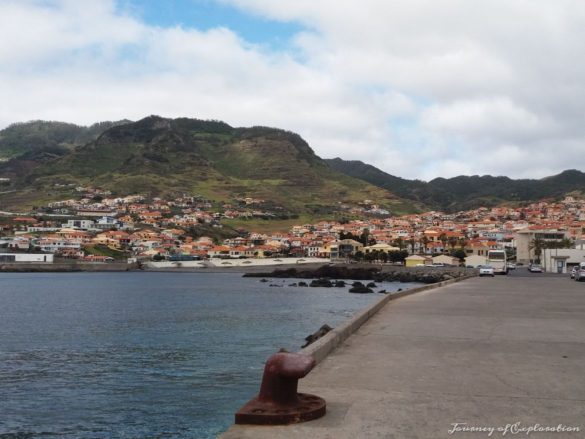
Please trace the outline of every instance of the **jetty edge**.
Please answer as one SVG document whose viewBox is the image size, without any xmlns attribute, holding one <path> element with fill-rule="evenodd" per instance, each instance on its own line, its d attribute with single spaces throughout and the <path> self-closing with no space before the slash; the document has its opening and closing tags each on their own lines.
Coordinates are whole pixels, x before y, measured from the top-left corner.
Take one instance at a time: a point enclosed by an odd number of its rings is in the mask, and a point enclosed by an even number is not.
<svg viewBox="0 0 585 439">
<path fill-rule="evenodd" d="M 492 437 L 514 430 L 524 436 L 528 432 L 541 433 L 536 436 L 582 438 L 585 431 L 585 384 L 582 366 L 585 355 L 585 297 L 582 283 L 568 281 L 566 274 L 538 276 L 520 273 L 512 276 L 489 278 L 478 277 L 405 297 L 384 308 L 330 355 L 299 384 L 300 392 L 311 391 L 327 400 L 328 412 L 322 419 L 286 427 L 255 428 L 248 426 L 232 426 L 221 439 L 292 439 L 309 437 L 313 439 L 398 438 L 406 437 L 415 439 L 488 436 L 488 429 L 493 429 Z"/>
<path fill-rule="evenodd" d="M 298 353 L 312 356 L 318 365 L 332 352 L 382 309 L 390 302 L 400 298 L 435 289 L 472 278 L 476 277 L 476 273 L 470 273 L 459 277 L 398 292 L 391 294 L 386 294 L 356 313 L 345 321 L 308 346 L 298 351 Z M 232 425 L 228 430 L 217 437 L 220 439 L 239 439 L 243 430 L 257 428 L 257 427 L 242 425 Z"/>
</svg>

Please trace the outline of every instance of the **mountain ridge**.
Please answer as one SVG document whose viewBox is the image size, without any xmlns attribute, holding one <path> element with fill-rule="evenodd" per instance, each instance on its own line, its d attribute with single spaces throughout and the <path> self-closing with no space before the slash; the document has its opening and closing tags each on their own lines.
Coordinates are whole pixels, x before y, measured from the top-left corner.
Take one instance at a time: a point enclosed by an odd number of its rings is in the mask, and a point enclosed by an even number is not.
<svg viewBox="0 0 585 439">
<path fill-rule="evenodd" d="M 514 203 L 520 203 L 561 196 L 574 191 L 585 192 L 585 174 L 578 170 L 569 170 L 541 179 L 513 179 L 503 176 L 478 175 L 447 178 L 439 177 L 427 182 L 394 176 L 364 162 L 320 158 L 300 135 L 289 131 L 261 126 L 245 128 L 233 127 L 222 121 L 187 118 L 168 118 L 152 115 L 135 122 L 127 120 L 97 123 L 86 127 L 60 122 L 35 121 L 12 125 L 0 131 L 0 177 L 10 180 L 0 197 L 0 207 L 35 205 L 71 194 L 62 188 L 74 185 L 89 185 L 102 186 L 121 194 L 145 192 L 155 195 L 163 195 L 193 192 L 225 204 L 238 197 L 251 197 L 264 199 L 286 212 L 336 213 L 346 203 L 356 206 L 367 199 L 394 214 L 419 212 L 423 210 L 441 210 L 449 212 Z"/>
<path fill-rule="evenodd" d="M 514 179 L 504 176 L 479 175 L 469 176 L 458 176 L 450 178 L 439 177 L 427 182 L 419 180 L 409 180 L 394 176 L 361 161 L 348 161 L 338 158 L 325 160 L 332 168 L 351 176 L 357 176 L 381 188 L 392 190 L 397 196 L 424 204 L 432 208 L 449 212 L 471 209 L 484 206 L 491 207 L 508 203 L 516 203 L 536 201 L 548 198 L 560 197 L 574 191 L 585 192 L 585 173 L 578 170 L 565 170 L 558 174 L 540 179 Z"/>
<path fill-rule="evenodd" d="M 95 185 L 123 194 L 147 192 L 153 195 L 174 195 L 186 193 L 196 193 L 221 203 L 228 203 L 236 197 L 250 197 L 269 200 L 277 208 L 285 212 L 334 214 L 340 210 L 338 204 L 347 203 L 354 205 L 368 199 L 395 212 L 411 212 L 416 210 L 414 203 L 405 202 L 387 191 L 331 169 L 298 134 L 270 127 L 234 128 L 223 122 L 184 118 L 171 119 L 158 116 L 150 116 L 136 122 L 121 124 L 106 129 L 94 140 L 53 155 L 43 148 L 30 148 L 0 166 L 0 176 L 11 178 L 11 188 L 17 193 L 9 197 L 18 200 L 18 194 L 44 193 L 40 199 L 55 195 L 51 188 L 75 185 Z M 11 203 L 7 197 L 0 197 L 0 203 Z"/>
</svg>

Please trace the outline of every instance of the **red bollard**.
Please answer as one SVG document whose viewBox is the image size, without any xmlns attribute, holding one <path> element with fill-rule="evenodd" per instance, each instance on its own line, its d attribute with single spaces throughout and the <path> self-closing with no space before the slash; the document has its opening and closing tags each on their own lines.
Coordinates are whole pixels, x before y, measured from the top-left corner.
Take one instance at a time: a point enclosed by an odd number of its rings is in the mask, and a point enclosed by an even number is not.
<svg viewBox="0 0 585 439">
<path fill-rule="evenodd" d="M 324 399 L 314 395 L 297 393 L 298 381 L 309 373 L 315 365 L 315 360 L 310 356 L 302 354 L 283 352 L 279 352 L 268 359 L 265 366 L 260 393 L 236 412 L 235 417 L 235 424 L 278 425 L 283 425 L 304 422 L 324 416 L 326 412 L 326 403 Z"/>
</svg>

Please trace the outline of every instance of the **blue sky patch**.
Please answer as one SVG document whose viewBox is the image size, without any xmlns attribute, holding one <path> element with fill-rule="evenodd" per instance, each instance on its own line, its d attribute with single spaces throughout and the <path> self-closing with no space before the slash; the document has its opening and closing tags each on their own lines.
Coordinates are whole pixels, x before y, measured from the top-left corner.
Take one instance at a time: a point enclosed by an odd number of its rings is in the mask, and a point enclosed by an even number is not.
<svg viewBox="0 0 585 439">
<path fill-rule="evenodd" d="M 170 0 L 166 1 L 154 0 L 119 0 L 119 9 L 136 17 L 147 24 L 162 27 L 173 27 L 194 28 L 201 31 L 205 31 L 213 28 L 222 27 L 228 28 L 250 43 L 262 45 L 274 50 L 282 50 L 289 47 L 291 38 L 296 34 L 304 29 L 299 23 L 276 21 L 250 14 L 231 6 L 220 4 L 213 0 Z"/>
</svg>

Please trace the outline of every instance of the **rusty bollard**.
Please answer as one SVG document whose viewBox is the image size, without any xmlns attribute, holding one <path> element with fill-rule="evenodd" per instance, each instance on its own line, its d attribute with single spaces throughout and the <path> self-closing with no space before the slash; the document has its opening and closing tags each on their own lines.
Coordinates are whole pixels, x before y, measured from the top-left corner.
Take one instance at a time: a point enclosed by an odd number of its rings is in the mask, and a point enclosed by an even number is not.
<svg viewBox="0 0 585 439">
<path fill-rule="evenodd" d="M 310 356 L 296 353 L 280 352 L 271 356 L 266 363 L 259 394 L 238 410 L 235 415 L 235 424 L 283 425 L 303 422 L 319 418 L 325 415 L 326 409 L 326 403 L 324 399 L 314 395 L 297 393 L 298 381 L 309 373 L 315 365 L 315 360 Z"/>
</svg>

